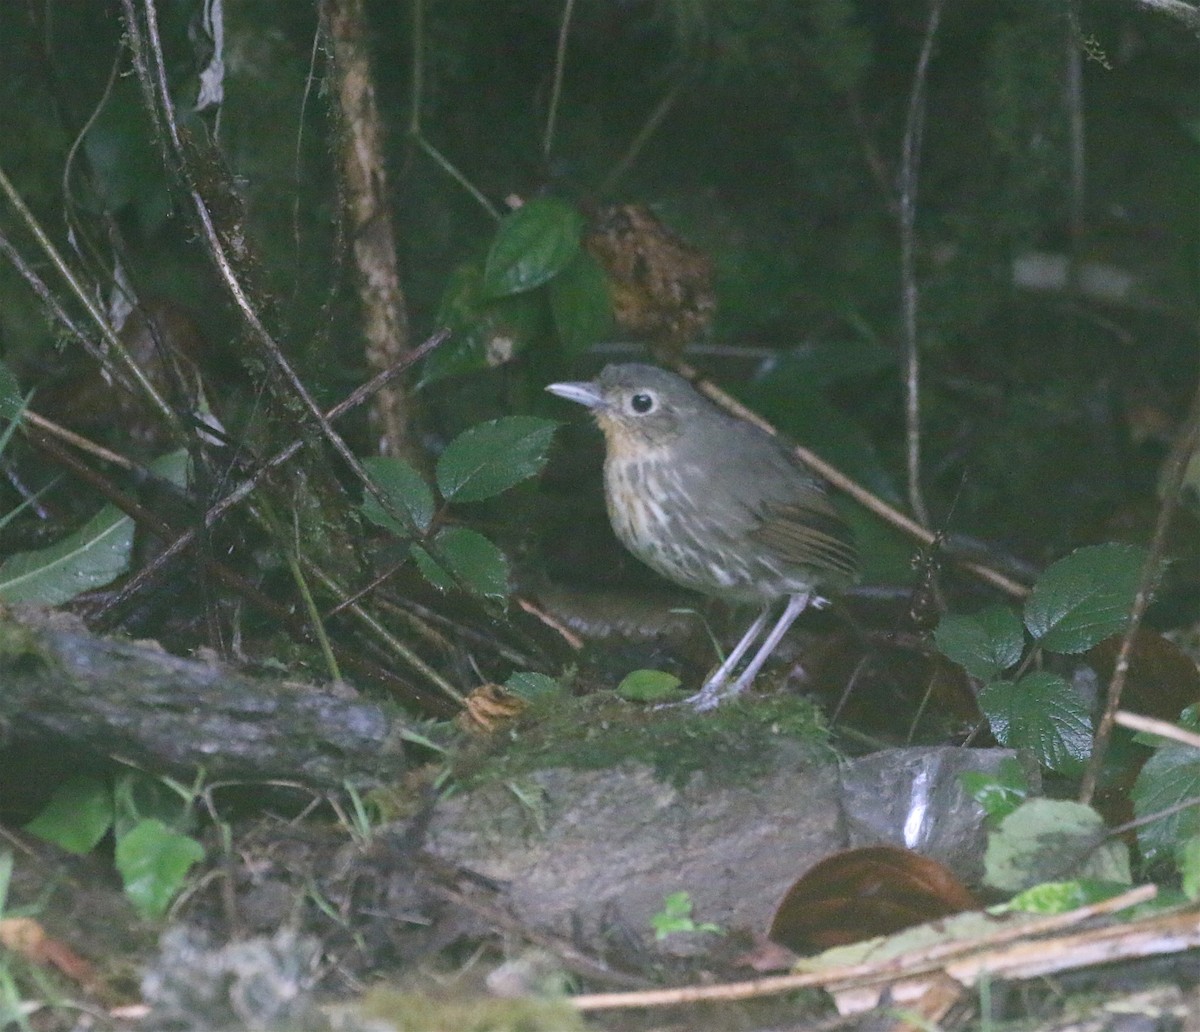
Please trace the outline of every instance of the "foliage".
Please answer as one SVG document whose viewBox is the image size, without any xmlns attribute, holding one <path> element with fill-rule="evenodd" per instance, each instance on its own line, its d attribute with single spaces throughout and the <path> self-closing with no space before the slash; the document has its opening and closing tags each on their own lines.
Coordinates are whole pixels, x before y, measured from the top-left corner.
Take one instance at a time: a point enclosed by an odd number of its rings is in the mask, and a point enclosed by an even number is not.
<svg viewBox="0 0 1200 1032">
<path fill-rule="evenodd" d="M 137 911 L 147 918 L 161 918 L 183 887 L 190 869 L 205 857 L 204 846 L 185 832 L 192 822 L 192 792 L 172 785 L 172 795 L 166 797 L 158 790 L 161 783 L 136 775 L 127 775 L 114 782 L 91 776 L 79 776 L 61 784 L 41 812 L 26 825 L 26 831 L 79 856 L 91 852 L 110 831 L 115 837 L 115 864 L 126 894 Z M 150 805 L 158 814 L 142 813 Z"/>
<path fill-rule="evenodd" d="M 664 897 L 662 909 L 651 918 L 651 924 L 655 932 L 655 938 L 660 941 L 672 934 L 683 932 L 703 932 L 718 933 L 722 930 L 717 924 L 709 922 L 698 923 L 693 920 L 693 904 L 688 891 L 678 891 Z"/>
<path fill-rule="evenodd" d="M 1022 675 L 1036 656 L 1052 652 L 1071 654 L 1083 652 L 1124 628 L 1145 558 L 1144 550 L 1135 546 L 1112 544 L 1081 548 L 1050 566 L 1037 581 L 1023 608 L 1023 620 L 1010 610 L 994 607 L 973 616 L 947 616 L 940 622 L 934 637 L 940 651 L 974 677 L 987 682 L 978 697 L 979 704 L 1000 744 L 1030 750 L 1042 765 L 1060 772 L 1078 772 L 1090 753 L 1092 728 L 1087 707 L 1070 683 L 1059 674 L 1042 670 Z M 1002 676 L 1020 663 L 1017 676 Z M 1026 655 L 1025 632 L 1033 639 Z"/>
</svg>

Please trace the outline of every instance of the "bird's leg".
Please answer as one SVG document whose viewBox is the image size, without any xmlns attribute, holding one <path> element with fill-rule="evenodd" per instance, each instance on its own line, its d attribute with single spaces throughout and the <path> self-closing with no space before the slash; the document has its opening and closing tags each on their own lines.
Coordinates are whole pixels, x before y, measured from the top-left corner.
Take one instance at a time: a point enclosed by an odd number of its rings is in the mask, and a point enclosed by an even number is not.
<svg viewBox="0 0 1200 1032">
<path fill-rule="evenodd" d="M 716 686 L 711 692 L 707 683 L 704 689 L 690 700 L 697 712 L 714 708 L 724 699 L 741 693 L 750 685 L 793 622 L 808 605 L 811 593 L 805 592 L 791 596 L 782 614 L 752 659 L 730 687 Z M 760 619 L 764 622 L 767 615 L 765 611 Z"/>
<path fill-rule="evenodd" d="M 734 648 L 730 652 L 718 668 L 706 681 L 699 691 L 684 701 L 698 710 L 710 709 L 722 697 L 732 672 L 762 632 L 770 615 L 770 605 L 764 607 Z"/>
</svg>

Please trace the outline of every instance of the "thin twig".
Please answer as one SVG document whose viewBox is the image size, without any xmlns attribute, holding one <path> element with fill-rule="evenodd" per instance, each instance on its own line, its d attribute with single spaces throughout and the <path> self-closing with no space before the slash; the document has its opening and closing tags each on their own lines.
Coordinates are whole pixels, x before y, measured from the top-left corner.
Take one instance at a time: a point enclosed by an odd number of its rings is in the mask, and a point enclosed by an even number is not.
<svg viewBox="0 0 1200 1032">
<path fill-rule="evenodd" d="M 200 524 L 205 530 L 209 529 L 232 508 L 251 494 L 266 475 L 292 458 L 305 444 L 298 439 L 286 446 L 265 462 L 249 477 L 211 506 L 204 515 Z M 178 536 L 146 566 L 141 569 L 100 611 L 101 616 L 125 603 L 160 575 L 170 559 L 192 544 L 201 532 L 194 526 Z M 440 331 L 408 354 L 394 368 L 378 374 L 326 413 L 329 419 L 336 419 L 369 398 L 371 394 L 390 379 L 424 357 L 449 337 L 449 331 Z"/>
<path fill-rule="evenodd" d="M 1200 734 L 1187 730 L 1169 722 L 1119 709 L 1114 719 L 1116 724 L 1137 731 L 1152 734 L 1200 749 Z"/>
<path fill-rule="evenodd" d="M 682 73 L 655 107 L 631 142 L 625 153 L 601 183 L 598 192 L 601 196 L 609 194 L 634 164 L 648 141 L 657 130 L 677 101 L 689 79 Z"/>
<path fill-rule="evenodd" d="M 1178 504 L 1189 459 L 1200 445 L 1200 377 L 1198 377 L 1195 392 L 1186 418 L 1174 442 L 1164 467 L 1162 479 L 1162 500 L 1149 548 L 1140 575 L 1137 589 L 1109 683 L 1104 710 L 1094 735 L 1092 753 L 1082 779 L 1079 795 L 1080 802 L 1089 804 L 1094 794 L 1128 674 L 1137 635 L 1152 595 L 1166 547 L 1167 534 Z"/>
<path fill-rule="evenodd" d="M 925 113 L 925 90 L 934 42 L 939 24 L 943 0 L 932 0 L 926 29 L 913 80 L 903 141 L 900 175 L 900 229 L 902 308 L 905 353 L 906 431 L 906 448 L 909 504 L 919 523 L 928 528 L 931 522 L 921 488 L 920 385 L 920 353 L 918 335 L 918 312 L 919 296 L 915 264 L 915 232 L 916 200 Z"/>
<path fill-rule="evenodd" d="M 552 88 L 543 141 L 543 155 L 549 157 L 552 147 L 564 76 L 567 44 L 575 0 L 565 0 L 562 19 L 556 47 L 555 64 Z"/>
<path fill-rule="evenodd" d="M 160 394 L 114 332 L 107 319 L 56 248 L 1 168 L 0 170 L 0 188 L 45 253 L 97 327 L 109 348 L 118 356 L 138 385 L 162 416 L 168 428 L 177 440 L 182 440 L 184 435 L 177 415 Z"/>
<path fill-rule="evenodd" d="M 324 437 L 371 496 L 378 502 L 385 512 L 403 526 L 412 525 L 408 514 L 395 505 L 369 476 L 361 462 L 333 427 L 265 325 L 238 278 L 208 206 L 192 176 L 171 99 L 154 0 L 141 0 L 146 27 L 144 36 L 131 0 L 123 0 L 127 32 L 135 58 L 134 63 L 151 108 L 151 114 L 175 167 L 175 171 L 187 189 L 199 228 L 218 273 L 235 305 L 266 355 Z"/>
</svg>

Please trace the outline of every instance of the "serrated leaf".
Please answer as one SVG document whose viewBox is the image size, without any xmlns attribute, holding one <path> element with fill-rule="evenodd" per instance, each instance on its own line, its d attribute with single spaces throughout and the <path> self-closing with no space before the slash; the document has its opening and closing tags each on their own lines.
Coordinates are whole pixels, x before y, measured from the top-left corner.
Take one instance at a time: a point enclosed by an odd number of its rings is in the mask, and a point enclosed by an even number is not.
<svg viewBox="0 0 1200 1032">
<path fill-rule="evenodd" d="M 678 697 L 681 680 L 676 676 L 667 672 L 650 669 L 632 671 L 621 681 L 616 690 L 617 694 L 628 701 L 654 703 Z"/>
<path fill-rule="evenodd" d="M 57 788 L 49 801 L 35 818 L 25 825 L 24 830 L 69 852 L 79 855 L 87 854 L 100 842 L 112 825 L 114 816 L 113 797 L 110 787 L 101 779 L 93 777 L 77 777 L 69 780 Z"/>
<path fill-rule="evenodd" d="M 420 473 L 404 459 L 393 456 L 371 456 L 361 460 L 370 477 L 395 509 L 408 515 L 413 525 L 404 526 L 390 516 L 372 495 L 364 493 L 362 508 L 363 516 L 371 522 L 398 535 L 407 536 L 411 534 L 413 527 L 422 532 L 428 529 L 433 518 L 435 503 L 432 491 Z"/>
<path fill-rule="evenodd" d="M 549 289 L 550 303 L 558 338 L 568 354 L 577 354 L 608 338 L 613 331 L 614 319 L 607 278 L 601 266 L 587 250 L 580 250 L 563 271 L 551 281 Z"/>
<path fill-rule="evenodd" d="M 1096 811 L 1079 803 L 1063 800 L 1034 799 L 1025 803 L 1002 821 L 998 830 L 990 835 L 985 856 L 985 884 L 1002 891 L 1016 892 L 1045 881 L 1060 881 L 1066 876 L 1128 885 L 1131 880 L 1127 847 L 1120 841 L 1104 842 L 1105 830 L 1103 819 Z"/>
<path fill-rule="evenodd" d="M 1091 722 L 1087 707 L 1076 691 L 1060 676 L 1046 672 L 1035 672 L 1015 682 L 1001 681 L 987 685 L 978 695 L 978 704 L 989 721 L 993 735 L 1003 746 L 1029 749 L 1043 766 L 1065 773 L 1077 771 L 1090 753 L 1092 740 Z"/>
<path fill-rule="evenodd" d="M 1135 815 L 1140 819 L 1162 812 L 1186 800 L 1200 796 L 1200 750 L 1182 745 L 1174 745 L 1160 749 L 1143 765 L 1131 793 Z M 1200 807 L 1194 806 L 1162 817 L 1138 828 L 1137 833 L 1139 845 L 1147 861 L 1152 863 L 1172 856 L 1179 843 L 1200 834 Z"/>
<path fill-rule="evenodd" d="M 484 287 L 487 294 L 496 298 L 531 290 L 545 283 L 562 271 L 578 252 L 584 224 L 582 215 L 566 202 L 556 198 L 534 198 L 502 219 L 485 263 L 484 274 Z"/>
<path fill-rule="evenodd" d="M 971 675 L 985 681 L 992 679 L 1020 661 L 1025 641 L 1022 624 L 1014 612 L 1003 606 L 995 606 L 970 616 L 946 615 L 939 623 L 934 636 L 937 647 L 946 657 L 962 666 Z"/>
<path fill-rule="evenodd" d="M 122 879 L 126 895 L 143 916 L 153 918 L 165 913 L 172 900 L 182 887 L 191 867 L 204 858 L 204 849 L 196 840 L 171 829 L 160 820 L 151 818 L 139 821 L 128 833 L 120 837 L 116 845 L 115 862 Z"/>
<path fill-rule="evenodd" d="M 415 545 L 413 551 L 418 567 L 429 582 L 441 591 L 452 591 L 460 583 L 469 590 L 485 598 L 503 599 L 507 596 L 508 564 L 502 551 L 483 535 L 464 527 L 448 527 L 439 532 L 433 542 L 437 558 L 424 548 Z"/>
<path fill-rule="evenodd" d="M 1072 654 L 1085 651 L 1125 627 L 1146 555 L 1146 550 L 1138 546 L 1111 543 L 1081 548 L 1049 567 L 1038 580 L 1025 606 L 1025 625 L 1044 648 L 1057 652 Z"/>
<path fill-rule="evenodd" d="M 998 771 L 994 774 L 977 771 L 968 771 L 959 775 L 959 780 L 964 790 L 981 806 L 988 817 L 995 821 L 1001 820 L 1023 803 L 1028 796 L 1029 788 L 1025 773 L 1016 758 L 1007 757 L 1001 761 Z"/>
<path fill-rule="evenodd" d="M 447 446 L 437 462 L 437 480 L 439 488 L 446 499 L 461 502 L 479 501 L 491 497 L 540 472 L 546 463 L 557 422 L 530 416 L 510 416 L 477 425 L 466 430 Z"/>
<path fill-rule="evenodd" d="M 504 686 L 507 690 L 524 699 L 529 700 L 550 694 L 561 693 L 562 687 L 558 680 L 547 675 L 535 672 L 515 672 L 506 681 Z"/>
</svg>

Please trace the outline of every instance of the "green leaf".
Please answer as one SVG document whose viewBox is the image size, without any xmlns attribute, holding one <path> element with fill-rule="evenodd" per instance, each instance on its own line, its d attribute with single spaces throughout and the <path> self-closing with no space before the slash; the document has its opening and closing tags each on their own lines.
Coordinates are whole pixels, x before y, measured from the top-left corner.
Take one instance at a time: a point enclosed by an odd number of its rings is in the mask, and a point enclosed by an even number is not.
<svg viewBox="0 0 1200 1032">
<path fill-rule="evenodd" d="M 453 526 L 441 530 L 434 540 L 434 548 L 437 558 L 424 548 L 414 545 L 413 552 L 419 569 L 432 585 L 442 591 L 451 591 L 460 584 L 484 598 L 503 599 L 507 596 L 508 564 L 502 551 L 483 535 L 467 528 Z"/>
<path fill-rule="evenodd" d="M 535 672 L 514 672 L 506 681 L 504 687 L 509 691 L 518 696 L 527 700 L 551 694 L 561 693 L 562 687 L 558 680 L 547 675 Z"/>
<path fill-rule="evenodd" d="M 608 338 L 613 332 L 614 320 L 607 278 L 601 266 L 587 250 L 581 250 L 562 272 L 551 281 L 549 288 L 550 304 L 558 337 L 567 353 L 575 355 Z"/>
<path fill-rule="evenodd" d="M 48 605 L 60 604 L 83 592 L 104 586 L 127 570 L 134 539 L 134 522 L 113 505 L 106 505 L 79 530 L 46 548 L 12 555 L 0 565 L 0 600 L 12 602 L 36 602 Z M 150 465 L 153 471 L 178 486 L 186 483 L 187 451 L 181 449 L 161 457 Z"/>
<path fill-rule="evenodd" d="M 942 618 L 935 632 L 935 644 L 946 657 L 962 666 L 969 674 L 982 680 L 991 680 L 1020 661 L 1025 641 L 1022 624 L 1013 611 L 1003 606 L 994 606 L 972 616 L 948 615 Z"/>
<path fill-rule="evenodd" d="M 1181 876 L 1181 888 L 1185 895 L 1193 901 L 1200 901 L 1200 833 L 1183 842 L 1178 846 L 1175 856 L 1177 866 Z"/>
<path fill-rule="evenodd" d="M 36 602 L 48 605 L 60 604 L 83 592 L 104 586 L 127 570 L 134 537 L 134 522 L 114 506 L 106 505 L 80 529 L 47 548 L 14 554 L 0 564 L 0 599 L 10 602 Z"/>
<path fill-rule="evenodd" d="M 999 681 L 986 686 L 978 696 L 979 706 L 989 721 L 993 735 L 1001 744 L 1013 749 L 1028 748 L 1043 766 L 1065 773 L 1075 772 L 1090 754 L 1092 739 L 1091 722 L 1087 707 L 1074 689 L 1060 676 L 1046 672 L 1035 672 L 1017 682 Z"/>
<path fill-rule="evenodd" d="M 1135 815 L 1140 819 L 1147 818 L 1191 798 L 1200 797 L 1200 750 L 1182 745 L 1173 745 L 1160 749 L 1143 765 L 1131 793 Z M 1146 860 L 1151 863 L 1171 857 L 1181 842 L 1200 834 L 1200 806 L 1192 806 L 1139 827 L 1137 833 L 1139 845 Z"/>
<path fill-rule="evenodd" d="M 112 826 L 114 816 L 112 791 L 105 781 L 92 777 L 76 777 L 62 784 L 37 816 L 24 826 L 26 831 L 67 851 L 79 855 L 90 853 Z"/>
<path fill-rule="evenodd" d="M 432 522 L 435 506 L 433 494 L 425 480 L 412 465 L 402 458 L 390 456 L 373 456 L 364 458 L 362 462 L 371 479 L 398 512 L 407 513 L 412 522 L 411 526 L 404 526 L 390 516 L 372 495 L 365 492 L 362 505 L 363 516 L 371 522 L 401 536 L 410 536 L 413 527 L 422 532 L 426 531 Z"/>
<path fill-rule="evenodd" d="M 126 894 L 141 915 L 150 918 L 158 917 L 165 913 L 172 900 L 182 887 L 191 867 L 205 857 L 204 849 L 196 840 L 171 829 L 160 820 L 151 818 L 139 821 L 128 833 L 120 837 L 116 845 L 115 856 L 116 867 L 121 876 Z"/>
<path fill-rule="evenodd" d="M 26 403 L 26 398 L 22 393 L 15 377 L 5 363 L 0 362 L 0 420 L 8 421 L 17 419 L 23 411 Z"/>
<path fill-rule="evenodd" d="M 436 471 L 439 489 L 447 500 L 471 502 L 489 498 L 540 472 L 546 462 L 557 423 L 543 418 L 528 416 L 510 416 L 477 425 L 466 430 L 450 443 L 439 458 Z"/>
<path fill-rule="evenodd" d="M 1072 654 L 1085 651 L 1125 627 L 1147 551 L 1137 545 L 1109 544 L 1081 548 L 1049 567 L 1039 579 L 1025 605 L 1025 625 L 1044 648 L 1057 652 Z"/>
<path fill-rule="evenodd" d="M 547 331 L 546 307 L 539 295 L 519 295 L 490 300 L 484 293 L 482 263 L 470 260 L 456 268 L 449 277 L 439 305 L 436 322 L 452 330 L 451 339 L 436 349 L 425 362 L 422 369 L 421 386 L 452 376 L 494 368 L 509 362 Z"/>
<path fill-rule="evenodd" d="M 1112 898 L 1128 890 L 1128 883 L 1090 880 L 1071 880 L 1073 881 L 1044 882 L 1033 886 L 1017 894 L 1001 908 L 1005 913 L 1012 910 L 1041 914 L 1051 914 L 1064 913 Z"/>
<path fill-rule="evenodd" d="M 960 774 L 959 781 L 963 788 L 984 810 L 988 817 L 995 821 L 1001 820 L 1023 803 L 1028 796 L 1029 788 L 1025 773 L 1018 761 L 1012 757 L 1007 757 L 1001 761 L 998 771 L 994 774 L 977 771 L 970 771 Z"/>
<path fill-rule="evenodd" d="M 1127 847 L 1120 841 L 1104 841 L 1106 831 L 1102 817 L 1094 810 L 1079 803 L 1063 800 L 1034 799 L 1027 802 L 1003 820 L 998 830 L 990 835 L 985 857 L 985 885 L 1007 892 L 1017 892 L 1046 881 L 1061 881 L 1065 877 L 1131 884 Z"/>
<path fill-rule="evenodd" d="M 681 680 L 674 675 L 663 671 L 648 669 L 632 671 L 618 685 L 616 691 L 619 696 L 629 701 L 651 703 L 658 702 L 678 697 Z"/>
<path fill-rule="evenodd" d="M 535 198 L 503 218 L 486 260 L 484 272 L 484 289 L 489 296 L 498 297 L 524 292 L 546 283 L 565 268 L 578 252 L 584 224 L 582 215 L 569 204 L 557 198 Z"/>
</svg>

